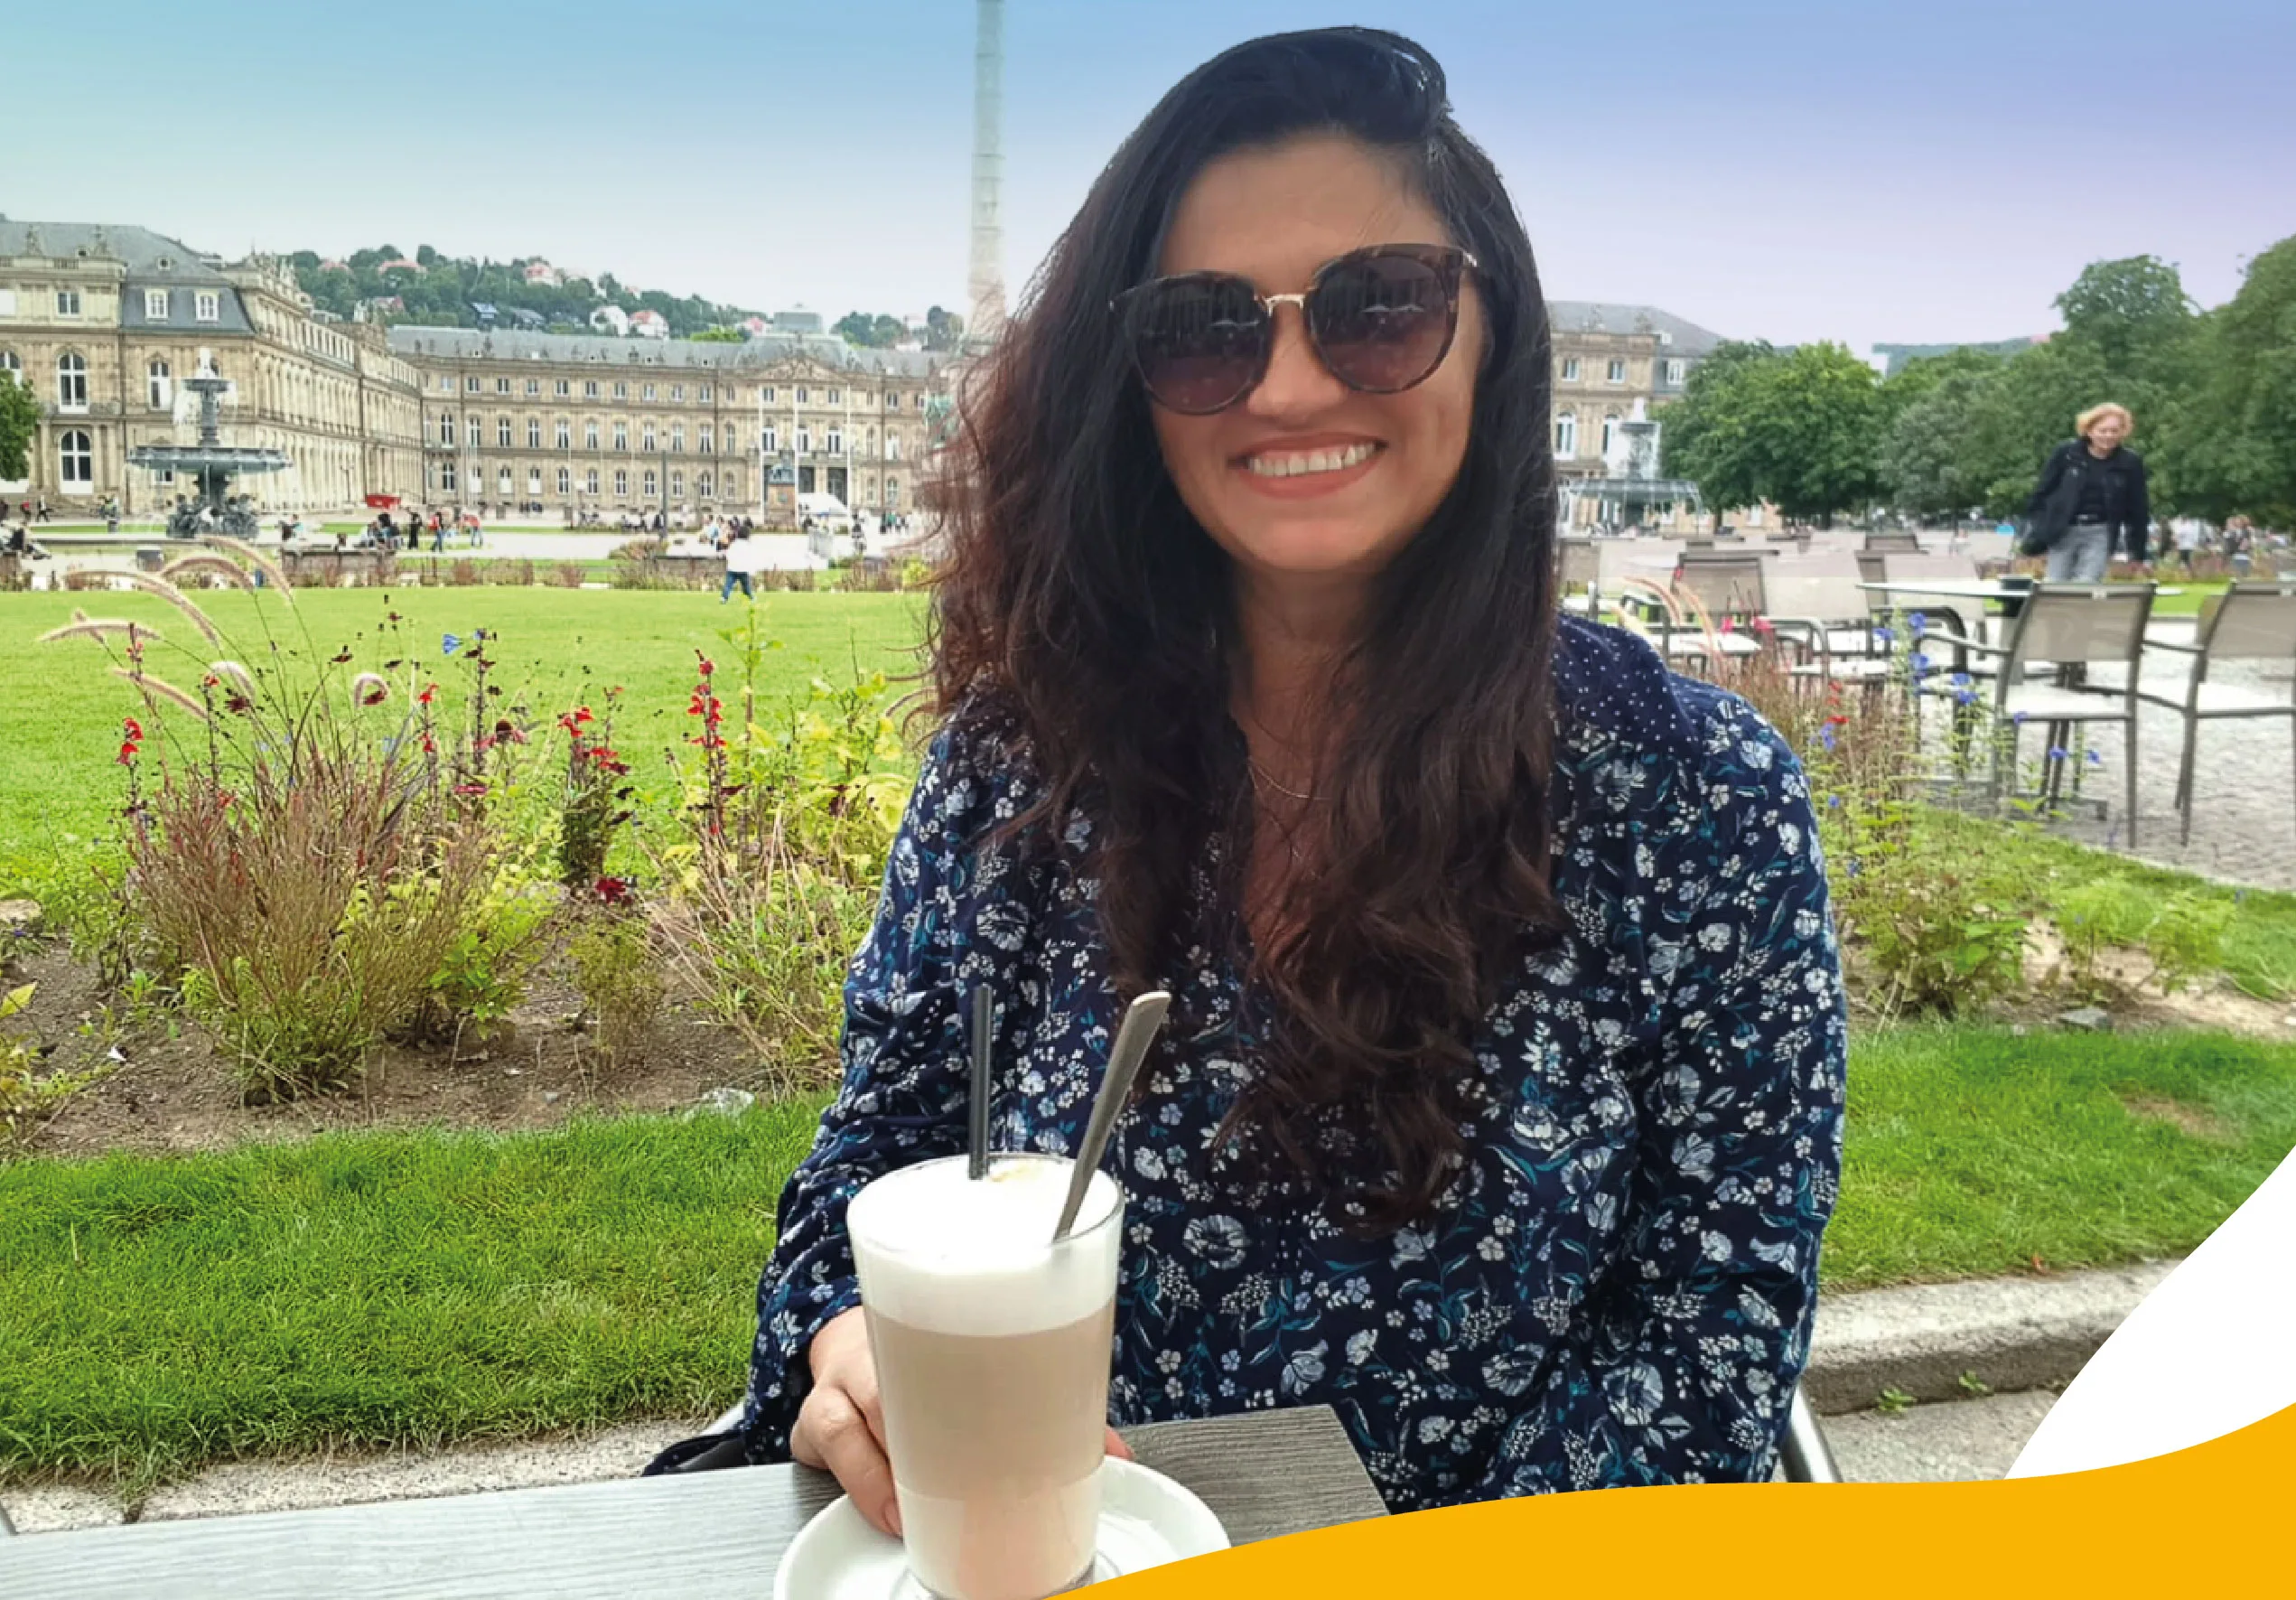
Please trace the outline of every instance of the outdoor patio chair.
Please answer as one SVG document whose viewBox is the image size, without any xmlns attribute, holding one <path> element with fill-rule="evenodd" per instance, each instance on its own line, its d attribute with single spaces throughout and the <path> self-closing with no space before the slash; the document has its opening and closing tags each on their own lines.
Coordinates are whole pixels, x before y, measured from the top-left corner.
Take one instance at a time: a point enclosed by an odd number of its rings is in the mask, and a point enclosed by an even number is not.
<svg viewBox="0 0 2296 1600">
<path fill-rule="evenodd" d="M 1750 656 L 1761 649 L 1760 641 L 1739 631 L 1739 624 L 1765 615 L 1764 566 L 1774 557 L 1741 551 L 1709 551 L 1692 548 L 1683 551 L 1670 587 L 1675 604 L 1660 625 L 1657 641 L 1662 654 L 1670 660 Z"/>
<path fill-rule="evenodd" d="M 2071 728 L 2093 723 L 2117 723 L 2123 727 L 2128 844 L 2137 843 L 2137 683 L 2155 585 L 2042 585 L 2036 586 L 2000 646 L 1965 641 L 1972 659 L 1966 675 L 1971 681 L 1991 680 L 1990 711 L 1996 725 L 1992 744 L 1991 790 L 2001 795 L 2004 760 L 2013 776 L 2019 742 L 2026 724 L 2040 724 L 2047 729 L 2049 754 L 2042 794 L 2045 806 L 2057 803 L 2070 755 Z M 2114 667 L 2126 674 L 2115 683 L 2073 684 L 2067 668 Z M 1924 695 L 1957 697 L 1964 690 L 1949 675 L 1933 672 L 1916 685 Z M 2058 669 L 2052 679 L 2035 682 L 2027 669 L 2045 663 Z"/>
<path fill-rule="evenodd" d="M 2188 646 L 2147 638 L 2144 647 L 2188 659 L 2189 671 L 2180 693 L 2136 689 L 2137 699 L 2177 711 L 2183 722 L 2183 741 L 2175 800 L 2180 817 L 2179 843 L 2189 842 L 2194 806 L 2194 773 L 2198 731 L 2202 721 L 2264 717 L 2288 717 L 2296 730 L 2296 697 L 2209 680 L 2210 668 L 2218 660 L 2261 660 L 2296 664 L 2296 583 L 2236 583 L 2202 612 L 2196 644 Z"/>
<path fill-rule="evenodd" d="M 1921 547 L 1914 532 L 1899 530 L 1886 531 L 1876 530 L 1866 533 L 1862 547 L 1868 553 L 1918 553 Z"/>
<path fill-rule="evenodd" d="M 1815 1415 L 1797 1383 L 1790 1402 L 1787 1426 L 1780 1444 L 1780 1467 L 1786 1481 L 1796 1483 L 1841 1483 L 1846 1481 Z"/>
<path fill-rule="evenodd" d="M 1854 556 L 1845 552 L 1819 552 L 1806 557 L 1777 558 L 1764 573 L 1769 621 L 1778 638 L 1797 650 L 1803 659 L 1788 673 L 1799 680 L 1851 685 L 1876 684 L 1887 680 L 1894 665 L 1880 644 Z"/>
<path fill-rule="evenodd" d="M 1591 616 L 1599 614 L 1601 588 L 1601 564 L 1596 540 L 1582 537 L 1565 537 L 1558 540 L 1558 575 L 1564 609 Z M 1573 593 L 1583 589 L 1584 594 Z"/>
</svg>

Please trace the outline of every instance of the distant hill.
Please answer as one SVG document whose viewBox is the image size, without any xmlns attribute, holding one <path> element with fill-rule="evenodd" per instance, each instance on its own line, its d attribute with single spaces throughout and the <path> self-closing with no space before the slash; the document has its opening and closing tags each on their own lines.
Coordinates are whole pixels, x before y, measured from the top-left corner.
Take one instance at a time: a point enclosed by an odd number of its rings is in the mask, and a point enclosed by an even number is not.
<svg viewBox="0 0 2296 1600">
<path fill-rule="evenodd" d="M 629 313 L 649 309 L 664 317 L 673 336 L 688 337 L 713 328 L 732 326 L 758 313 L 691 295 L 679 299 L 659 290 L 632 291 L 604 272 L 593 279 L 546 271 L 528 276 L 529 266 L 548 267 L 538 257 L 518 257 L 506 262 L 445 257 L 425 244 L 409 256 L 388 243 L 335 260 L 305 249 L 291 256 L 300 286 L 323 309 L 340 318 L 477 328 L 484 322 L 476 306 L 492 306 L 499 324 L 587 332 L 592 312 L 609 304 Z"/>
<path fill-rule="evenodd" d="M 2011 356 L 2037 343 L 2046 342 L 2046 334 L 1985 342 L 1912 344 L 1894 343 L 1876 343 L 1872 348 L 1874 354 L 1886 360 L 1883 377 L 1893 376 L 1910 361 L 1937 357 L 1965 348 L 2004 357 Z"/>
</svg>

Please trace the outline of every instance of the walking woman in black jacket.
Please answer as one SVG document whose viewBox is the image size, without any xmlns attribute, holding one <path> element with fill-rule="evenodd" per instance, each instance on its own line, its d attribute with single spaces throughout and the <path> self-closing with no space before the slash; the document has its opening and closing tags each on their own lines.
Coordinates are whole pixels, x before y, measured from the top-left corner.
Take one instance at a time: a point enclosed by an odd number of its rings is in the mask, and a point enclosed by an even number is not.
<svg viewBox="0 0 2296 1600">
<path fill-rule="evenodd" d="M 2132 414 L 2123 406 L 2108 402 L 2085 410 L 2077 419 L 2077 438 L 2058 447 L 2049 457 L 2028 508 L 2029 529 L 2024 546 L 2029 553 L 2047 552 L 2047 582 L 2102 583 L 2116 547 L 2142 570 L 2148 566 L 2149 508 L 2146 473 L 2142 458 L 2123 444 L 2134 427 Z"/>
</svg>

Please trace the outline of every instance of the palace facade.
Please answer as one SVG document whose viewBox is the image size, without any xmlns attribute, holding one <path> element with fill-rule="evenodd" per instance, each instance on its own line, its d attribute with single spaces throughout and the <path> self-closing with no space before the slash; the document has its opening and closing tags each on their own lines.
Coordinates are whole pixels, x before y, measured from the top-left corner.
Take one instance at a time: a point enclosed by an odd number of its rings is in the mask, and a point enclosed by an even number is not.
<svg viewBox="0 0 2296 1600">
<path fill-rule="evenodd" d="M 45 412 L 21 494 L 44 499 L 64 515 L 90 516 L 109 497 L 135 518 L 163 509 L 179 491 L 163 477 L 126 465 L 135 445 L 188 439 L 193 417 L 177 380 L 195 370 L 203 349 L 233 386 L 222 416 L 227 443 L 282 450 L 294 465 L 236 485 L 265 510 L 337 512 L 379 493 L 422 504 L 616 518 L 624 511 L 792 513 L 802 495 L 827 494 L 855 509 L 898 513 L 915 505 L 937 404 L 947 404 L 956 376 L 949 355 L 854 348 L 803 315 L 777 318 L 772 331 L 740 343 L 342 323 L 314 308 L 283 260 L 257 256 L 232 265 L 139 227 L 0 221 L 0 375 L 33 387 Z M 1554 301 L 1554 452 L 1563 482 L 1604 477 L 1620 422 L 1674 396 L 1719 337 L 1654 307 Z"/>
</svg>

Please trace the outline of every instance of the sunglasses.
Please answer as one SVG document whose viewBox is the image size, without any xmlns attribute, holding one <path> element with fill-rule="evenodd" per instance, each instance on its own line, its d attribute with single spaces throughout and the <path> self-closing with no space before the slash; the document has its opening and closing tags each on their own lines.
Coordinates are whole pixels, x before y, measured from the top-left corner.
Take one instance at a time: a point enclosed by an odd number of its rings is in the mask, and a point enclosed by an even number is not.
<svg viewBox="0 0 2296 1600">
<path fill-rule="evenodd" d="M 1262 296 L 1246 277 L 1212 271 L 1153 279 L 1119 295 L 1110 306 L 1121 321 L 1134 365 L 1153 401 L 1176 413 L 1211 415 L 1238 403 L 1265 379 L 1274 347 L 1275 307 L 1287 302 L 1300 308 L 1311 345 L 1330 374 L 1352 390 L 1377 394 L 1402 393 L 1426 380 L 1442 362 L 1456 335 L 1461 284 L 1476 259 L 1463 249 L 1432 245 L 1382 245 L 1350 252 L 1321 266 L 1303 293 Z"/>
</svg>

